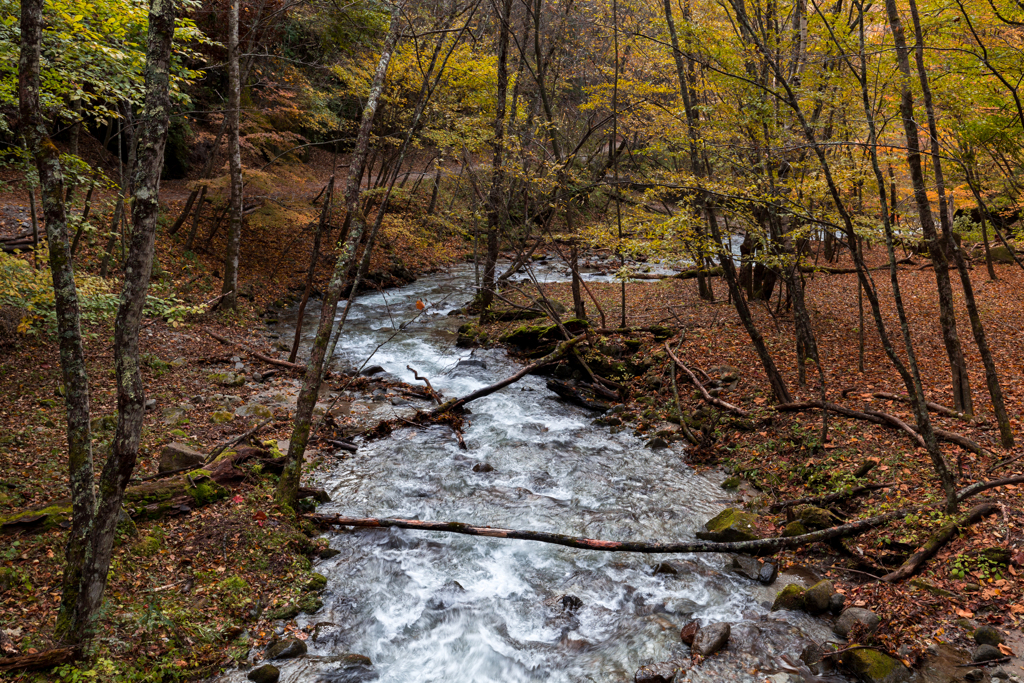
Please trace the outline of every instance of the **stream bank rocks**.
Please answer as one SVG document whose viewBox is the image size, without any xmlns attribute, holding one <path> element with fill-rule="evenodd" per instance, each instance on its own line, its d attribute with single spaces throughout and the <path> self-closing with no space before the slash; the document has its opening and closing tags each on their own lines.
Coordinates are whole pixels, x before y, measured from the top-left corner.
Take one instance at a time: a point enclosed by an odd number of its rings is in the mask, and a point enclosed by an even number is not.
<svg viewBox="0 0 1024 683">
<path fill-rule="evenodd" d="M 814 615 L 819 615 L 828 612 L 835 592 L 833 585 L 830 581 L 824 580 L 816 583 L 809 588 L 804 589 L 795 584 L 789 584 L 777 595 L 771 608 L 772 611 L 784 610 L 801 611 Z"/>
<path fill-rule="evenodd" d="M 901 683 L 910 679 L 911 671 L 899 660 L 886 654 L 873 649 L 862 648 L 849 650 L 841 655 L 840 661 L 845 668 L 865 683 Z"/>
<path fill-rule="evenodd" d="M 717 542 L 737 542 L 757 540 L 761 538 L 756 528 L 757 516 L 752 513 L 742 511 L 735 508 L 727 508 L 704 524 L 706 530 L 695 534 L 699 539 Z"/>
</svg>

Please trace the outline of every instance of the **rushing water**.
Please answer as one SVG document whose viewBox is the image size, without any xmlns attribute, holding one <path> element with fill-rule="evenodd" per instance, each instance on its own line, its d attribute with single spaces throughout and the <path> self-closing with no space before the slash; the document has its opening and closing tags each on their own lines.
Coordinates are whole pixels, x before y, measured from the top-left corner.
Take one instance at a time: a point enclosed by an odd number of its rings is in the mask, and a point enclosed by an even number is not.
<svg viewBox="0 0 1024 683">
<path fill-rule="evenodd" d="M 783 582 L 769 589 L 725 570 L 729 558 L 722 556 L 657 556 L 576 550 L 539 543 L 398 530 L 361 530 L 333 534 L 329 541 L 340 554 L 316 566 L 329 579 L 320 613 L 299 616 L 299 625 L 322 624 L 308 641 L 311 658 L 279 664 L 283 681 L 338 681 L 363 679 L 331 675 L 330 656 L 355 652 L 370 657 L 381 682 L 631 681 L 638 666 L 689 654 L 679 639 L 679 628 L 689 620 L 735 622 L 732 647 L 688 674 L 691 681 L 763 681 L 778 668 L 780 654 L 797 657 L 808 641 L 826 641 L 831 631 L 819 621 L 791 613 L 768 613 L 768 604 Z M 416 518 L 549 531 L 603 539 L 683 540 L 730 502 L 719 485 L 721 477 L 697 475 L 686 463 L 682 448 L 651 450 L 629 433 L 614 434 L 591 424 L 594 414 L 565 404 L 545 388 L 543 378 L 530 377 L 470 405 L 463 452 L 447 427 L 397 429 L 389 438 L 361 445 L 359 451 L 320 479 L 334 501 L 320 510 L 362 516 Z M 377 346 L 371 361 L 397 377 L 415 384 L 410 365 L 447 396 L 464 395 L 515 371 L 515 364 L 500 350 L 455 349 L 453 331 L 463 320 L 445 315 L 471 298 L 472 267 L 460 267 L 446 274 L 427 277 L 401 289 L 361 297 L 353 307 L 343 338 L 340 362 L 360 366 Z M 679 574 L 653 574 L 653 566 L 664 559 L 678 560 Z M 474 472 L 477 463 L 488 463 L 494 471 Z M 396 335 L 396 327 L 420 315 Z M 242 681 L 240 671 L 226 678 Z M 416 301 L 428 304 L 421 314 Z"/>
</svg>

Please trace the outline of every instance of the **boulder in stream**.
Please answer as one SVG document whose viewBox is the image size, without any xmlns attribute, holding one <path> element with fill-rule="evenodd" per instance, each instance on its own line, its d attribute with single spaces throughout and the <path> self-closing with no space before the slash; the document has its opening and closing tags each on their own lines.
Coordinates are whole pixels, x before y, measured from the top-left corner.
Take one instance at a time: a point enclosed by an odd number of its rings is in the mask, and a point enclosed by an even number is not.
<svg viewBox="0 0 1024 683">
<path fill-rule="evenodd" d="M 265 652 L 266 659 L 270 660 L 294 658 L 306 654 L 307 650 L 306 644 L 301 640 L 294 638 L 284 639 L 269 646 Z"/>
<path fill-rule="evenodd" d="M 247 679 L 256 683 L 277 683 L 280 676 L 280 672 L 278 668 L 268 663 L 251 670 L 247 675 Z"/>
<path fill-rule="evenodd" d="M 373 668 L 372 662 L 367 656 L 356 654 L 345 654 L 330 658 L 334 665 L 331 669 L 322 672 L 316 683 L 364 683 L 378 679 L 379 675 Z"/>
<path fill-rule="evenodd" d="M 837 620 L 834 629 L 835 633 L 845 638 L 849 637 L 850 633 L 859 625 L 863 630 L 865 634 L 873 633 L 880 623 L 880 618 L 873 612 L 867 609 L 855 607 L 851 607 L 843 611 Z"/>
<path fill-rule="evenodd" d="M 757 517 L 753 514 L 734 508 L 727 508 L 712 519 L 705 523 L 705 531 L 696 534 L 699 539 L 717 542 L 738 542 L 756 540 L 760 538 L 756 528 Z"/>
<path fill-rule="evenodd" d="M 730 624 L 722 622 L 707 625 L 700 628 L 695 635 L 692 646 L 692 651 L 697 654 L 706 657 L 710 656 L 718 652 L 724 648 L 728 642 L 730 636 L 731 630 Z"/>
</svg>

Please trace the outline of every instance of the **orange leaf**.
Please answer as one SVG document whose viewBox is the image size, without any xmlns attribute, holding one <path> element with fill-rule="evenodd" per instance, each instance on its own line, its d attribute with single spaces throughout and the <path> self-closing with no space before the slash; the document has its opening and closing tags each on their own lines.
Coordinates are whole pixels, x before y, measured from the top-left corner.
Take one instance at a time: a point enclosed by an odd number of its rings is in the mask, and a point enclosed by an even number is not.
<svg viewBox="0 0 1024 683">
<path fill-rule="evenodd" d="M 974 616 L 974 613 L 966 610 L 958 609 L 956 611 L 957 615 L 964 618 L 970 618 Z"/>
<path fill-rule="evenodd" d="M 1002 643 L 999 643 L 998 646 L 1001 652 L 1005 655 L 1009 656 L 1013 656 L 1013 651 L 1009 647 Z"/>
<path fill-rule="evenodd" d="M 425 305 L 422 300 L 417 300 L 416 304 L 415 305 L 417 309 L 421 311 L 425 309 Z"/>
</svg>

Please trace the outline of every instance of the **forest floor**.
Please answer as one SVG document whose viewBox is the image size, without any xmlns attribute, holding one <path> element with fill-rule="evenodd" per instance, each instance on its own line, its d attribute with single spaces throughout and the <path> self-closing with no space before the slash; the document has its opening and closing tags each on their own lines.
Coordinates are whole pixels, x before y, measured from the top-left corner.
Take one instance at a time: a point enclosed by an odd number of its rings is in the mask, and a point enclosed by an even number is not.
<svg viewBox="0 0 1024 683">
<path fill-rule="evenodd" d="M 98 665 L 125 681 L 197 679 L 247 655 L 251 647 L 279 635 L 279 617 L 315 607 L 320 579 L 311 572 L 311 559 L 325 551 L 315 529 L 273 507 L 271 478 L 254 476 L 220 500 L 176 516 L 126 525 L 119 535 L 97 647 Z M 755 486 L 762 533 L 778 534 L 787 522 L 784 513 L 770 513 L 771 503 L 830 492 L 860 481 L 851 474 L 867 460 L 878 461 L 865 480 L 892 484 L 835 510 L 856 519 L 909 505 L 939 506 L 940 491 L 927 456 L 902 432 L 830 414 L 828 439 L 820 441 L 821 413 L 777 413 L 760 364 L 719 279 L 714 281 L 718 302 L 706 303 L 697 297 L 696 280 L 667 279 L 627 283 L 626 325 L 666 325 L 677 331 L 668 341 L 686 364 L 713 373 L 722 366 L 734 367 L 740 381 L 720 396 L 751 413 L 750 421 L 725 420 L 705 408 L 691 385 L 680 383 L 681 406 L 705 441 L 686 455 L 695 468 L 725 467 Z M 145 423 L 137 479 L 155 474 L 162 445 L 175 440 L 203 452 L 269 418 L 256 437 L 272 451 L 291 431 L 286 401 L 264 402 L 267 395 L 293 393 L 299 376 L 213 339 L 207 329 L 264 355 L 284 359 L 288 340 L 272 338 L 265 325 L 273 310 L 294 304 L 308 268 L 310 228 L 319 210 L 310 202 L 322 188 L 326 159 L 312 172 L 283 171 L 250 181 L 265 204 L 251 218 L 242 253 L 241 303 L 238 312 L 207 312 L 179 322 L 148 318 L 141 337 L 148 396 L 157 400 Z M 1024 485 L 986 491 L 1001 511 L 964 530 L 929 562 L 915 583 L 884 584 L 867 575 L 894 568 L 944 521 L 942 514 L 923 514 L 856 538 L 842 555 L 822 544 L 778 555 L 784 566 L 802 566 L 832 580 L 850 604 L 868 606 L 884 618 L 874 643 L 914 664 L 933 640 L 969 650 L 973 628 L 985 622 L 1013 632 L 1024 618 Z M 41 332 L 4 349 L 0 359 L 0 516 L 46 504 L 66 496 L 65 439 L 57 353 L 51 339 Z M 904 393 L 866 312 L 864 371 L 858 369 L 859 326 L 855 275 L 808 275 L 807 295 L 830 400 L 853 409 L 878 408 L 913 423 L 908 405 L 873 397 L 874 392 Z M 59 605 L 64 530 L 0 535 L 0 655 L 46 651 Z M 1024 312 L 1019 301 L 1024 275 L 1016 266 L 996 265 L 999 280 L 989 281 L 982 266 L 972 273 L 1018 440 L 1024 405 Z M 213 210 L 207 210 L 195 251 L 184 250 L 185 233 L 159 236 L 155 294 L 194 304 L 209 302 L 220 292 L 219 262 L 224 236 Z M 1001 449 L 966 311 L 957 318 L 971 373 L 976 415 L 970 420 L 934 416 L 944 429 L 971 437 L 993 454 L 982 457 L 945 443 L 944 452 L 957 469 L 961 484 L 1024 473 L 1024 459 L 995 469 L 998 462 L 1021 452 Z M 901 267 L 900 280 L 928 398 L 946 405 L 951 391 L 938 322 L 934 274 L 918 265 Z M 652 361 L 643 375 L 628 380 L 633 398 L 611 429 L 631 428 L 644 437 L 673 432 L 668 360 L 650 336 L 628 334 L 607 341 L 642 339 L 639 355 Z M 440 243 L 425 236 L 414 220 L 397 213 L 375 266 L 379 287 L 403 281 L 391 275 L 399 253 L 404 271 L 426 272 L 460 257 L 466 245 L 456 236 Z M 86 346 L 98 462 L 102 459 L 115 406 L 109 320 L 86 323 Z M 817 369 L 810 365 L 808 388 L 797 383 L 792 316 L 772 303 L 752 306 L 758 326 L 796 398 L 817 399 Z M 0 194 L 0 231 L 28 217 L 25 189 L 11 176 Z M 605 313 L 607 327 L 619 326 L 620 284 L 590 282 L 589 287 Z M 103 240 L 89 232 L 77 259 L 80 272 L 96 273 L 102 258 Z M 190 191 L 180 180 L 164 184 L 165 232 Z M 898 332 L 887 273 L 878 270 L 875 279 L 889 331 Z M 277 375 L 267 381 L 226 388 L 210 376 L 237 369 L 247 374 Z M 1011 551 L 1011 563 L 997 568 L 981 562 L 981 551 L 994 546 Z M 402 393 L 403 387 L 363 379 L 350 390 Z M 568 283 L 545 285 L 547 296 L 573 307 Z M 97 191 L 94 211 L 110 220 L 110 197 Z M 491 338 L 522 323 L 491 324 Z M 306 455 L 329 467 L 334 451 Z M 324 253 L 317 282 L 322 283 L 332 254 Z M 269 406 L 245 416 L 238 409 L 253 405 Z M 600 318 L 588 300 L 591 321 Z"/>
</svg>

